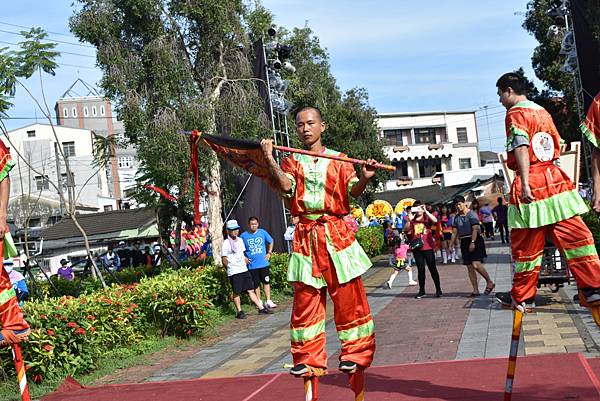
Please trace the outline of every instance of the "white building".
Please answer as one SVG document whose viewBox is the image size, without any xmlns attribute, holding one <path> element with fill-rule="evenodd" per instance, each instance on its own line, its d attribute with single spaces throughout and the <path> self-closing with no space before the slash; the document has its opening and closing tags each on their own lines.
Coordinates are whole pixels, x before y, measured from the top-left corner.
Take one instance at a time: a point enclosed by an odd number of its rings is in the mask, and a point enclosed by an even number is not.
<svg viewBox="0 0 600 401">
<path fill-rule="evenodd" d="M 56 138 L 50 125 L 36 123 L 7 132 L 10 141 L 5 137 L 0 138 L 10 150 L 12 157 L 16 164 L 11 173 L 11 200 L 25 196 L 31 199 L 60 200 L 59 192 L 51 183 L 60 184 L 65 200 L 69 201 L 66 189 L 67 184 L 73 184 L 75 197 L 72 201 L 90 210 L 104 210 L 105 203 L 101 199 L 109 196 L 109 188 L 105 169 L 95 166 L 93 162 L 93 132 L 88 129 L 83 129 L 55 126 Z M 72 181 L 68 183 L 66 167 L 60 151 L 67 157 L 72 174 Z M 26 159 L 27 163 L 18 156 L 19 153 Z M 46 221 L 39 224 L 45 225 Z"/>
<path fill-rule="evenodd" d="M 463 112 L 421 112 L 389 113 L 379 114 L 377 123 L 384 146 L 384 151 L 397 169 L 392 180 L 386 182 L 384 190 L 391 191 L 406 186 L 421 187 L 437 183 L 448 186 L 465 183 L 492 176 L 497 172 L 494 166 L 481 167 L 475 111 L 465 111 Z"/>
</svg>

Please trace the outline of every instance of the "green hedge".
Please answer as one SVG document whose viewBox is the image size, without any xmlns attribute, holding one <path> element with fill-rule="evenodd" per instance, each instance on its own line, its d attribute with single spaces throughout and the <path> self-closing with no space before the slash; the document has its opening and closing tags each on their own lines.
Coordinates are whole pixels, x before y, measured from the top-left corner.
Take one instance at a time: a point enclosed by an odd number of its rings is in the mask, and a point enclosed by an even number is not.
<svg viewBox="0 0 600 401">
<path fill-rule="evenodd" d="M 369 257 L 373 257 L 381 254 L 384 250 L 384 236 L 382 227 L 360 227 L 356 234 L 356 238 L 363 248 Z"/>
<path fill-rule="evenodd" d="M 26 302 L 23 311 L 31 327 L 30 341 L 23 348 L 24 357 L 31 377 L 41 378 L 57 374 L 79 374 L 93 369 L 98 358 L 109 350 L 130 345 L 140 340 L 157 334 L 184 337 L 201 334 L 219 314 L 231 312 L 230 289 L 225 270 L 211 265 L 207 266 L 192 265 L 176 270 L 167 270 L 155 277 L 142 277 L 139 283 L 114 285 L 106 289 L 83 294 L 76 298 L 72 296 L 49 298 L 42 302 L 36 301 Z M 288 255 L 274 255 L 271 264 L 272 278 L 271 285 L 274 291 L 292 291 L 285 279 Z M 12 359 L 8 347 L 0 350 L 0 360 L 8 361 Z M 0 370 L 5 369 L 6 377 L 10 377 L 11 364 L 3 364 Z"/>
</svg>

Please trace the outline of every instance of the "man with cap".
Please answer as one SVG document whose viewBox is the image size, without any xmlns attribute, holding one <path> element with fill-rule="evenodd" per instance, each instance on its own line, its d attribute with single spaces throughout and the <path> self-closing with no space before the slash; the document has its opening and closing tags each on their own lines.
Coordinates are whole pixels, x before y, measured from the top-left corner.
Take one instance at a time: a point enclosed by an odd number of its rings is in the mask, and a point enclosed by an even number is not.
<svg viewBox="0 0 600 401">
<path fill-rule="evenodd" d="M 71 281 L 75 278 L 73 270 L 69 263 L 66 259 L 62 259 L 60 262 L 60 266 L 61 265 L 57 271 L 57 274 L 60 279 L 65 279 L 63 280 Z"/>
<path fill-rule="evenodd" d="M 23 301 L 27 298 L 28 294 L 28 289 L 26 284 L 25 277 L 19 272 L 14 269 L 14 263 L 12 259 L 8 259 L 3 261 L 4 268 L 8 273 L 14 291 L 15 291 L 19 306 L 23 306 Z"/>
<path fill-rule="evenodd" d="M 25 320 L 22 312 L 19 306 L 17 297 L 9 276 L 5 269 L 0 269 L 0 345 L 8 345 L 21 342 L 26 341 L 30 332 L 29 326 Z M 7 215 L 8 203 L 10 192 L 10 182 L 9 173 L 15 164 L 10 155 L 8 150 L 2 141 L 0 141 L 0 258 L 9 258 L 17 255 L 10 255 L 6 252 L 12 248 L 8 242 L 10 238 L 6 221 Z"/>
<path fill-rule="evenodd" d="M 508 210 L 508 224 L 511 231 L 512 256 L 515 262 L 514 284 L 510 293 L 497 293 L 496 297 L 505 305 L 524 311 L 526 301 L 533 299 L 536 293 L 538 277 L 540 273 L 546 236 L 549 236 L 567 260 L 568 266 L 576 281 L 579 293 L 579 303 L 594 310 L 600 306 L 600 263 L 592 234 L 580 216 L 589 210 L 575 188 L 569 176 L 555 164 L 560 155 L 561 139 L 549 113 L 543 108 L 527 99 L 527 82 L 518 73 L 507 73 L 500 77 L 496 84 L 500 102 L 507 110 L 506 120 L 507 142 L 507 167 L 517 172 L 511 187 L 510 203 Z M 597 314 L 592 314 L 600 327 L 600 318 L 596 319 Z"/>
<path fill-rule="evenodd" d="M 120 270 L 131 267 L 131 252 L 127 247 L 125 242 L 120 240 L 118 244 L 120 249 L 116 250 L 120 260 L 120 265 L 118 269 L 119 270 Z"/>
<path fill-rule="evenodd" d="M 227 269 L 227 273 L 233 292 L 233 299 L 236 310 L 236 318 L 245 320 L 246 316 L 241 307 L 240 295 L 246 291 L 249 297 L 258 309 L 260 314 L 268 314 L 272 312 L 265 307 L 260 299 L 258 299 L 254 291 L 254 281 L 247 267 L 250 261 L 245 255 L 246 249 L 244 242 L 239 236 L 239 231 L 240 227 L 236 220 L 230 220 L 226 222 L 227 237 L 223 244 L 221 252 L 223 266 Z"/>
</svg>

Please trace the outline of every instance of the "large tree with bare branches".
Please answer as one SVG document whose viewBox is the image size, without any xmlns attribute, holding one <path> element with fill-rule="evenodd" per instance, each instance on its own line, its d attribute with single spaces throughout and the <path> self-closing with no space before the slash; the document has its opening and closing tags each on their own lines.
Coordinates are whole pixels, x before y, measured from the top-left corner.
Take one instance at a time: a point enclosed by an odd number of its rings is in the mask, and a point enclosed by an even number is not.
<svg viewBox="0 0 600 401">
<path fill-rule="evenodd" d="M 240 133 L 252 137 L 268 126 L 262 112 L 251 70 L 250 26 L 260 19 L 239 0 L 139 0 L 77 0 L 75 12 L 71 19 L 71 27 L 76 36 L 97 47 L 97 64 L 103 71 L 101 86 L 109 98 L 115 102 L 118 115 L 125 125 L 127 140 L 136 147 L 142 168 L 141 183 L 162 187 L 180 198 L 176 205 L 169 205 L 141 188 L 136 195 L 146 203 L 154 204 L 167 213 L 159 213 L 165 228 L 170 227 L 171 218 L 180 226 L 185 210 L 189 211 L 189 194 L 181 194 L 189 161 L 188 139 L 177 131 L 196 129 L 211 133 L 224 130 L 230 133 Z M 220 253 L 222 227 L 221 170 L 215 155 L 208 151 L 200 149 L 200 175 L 205 178 L 209 204 L 208 215 L 215 256 Z"/>
</svg>

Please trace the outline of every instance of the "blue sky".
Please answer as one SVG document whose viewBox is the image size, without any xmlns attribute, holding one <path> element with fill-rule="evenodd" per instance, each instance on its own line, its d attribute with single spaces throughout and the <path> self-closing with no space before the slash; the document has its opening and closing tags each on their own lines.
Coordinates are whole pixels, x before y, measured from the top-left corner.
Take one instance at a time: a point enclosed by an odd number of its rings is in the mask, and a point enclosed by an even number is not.
<svg viewBox="0 0 600 401">
<path fill-rule="evenodd" d="M 288 28 L 309 25 L 329 52 L 332 71 L 340 88 L 365 87 L 369 93 L 371 104 L 380 112 L 477 110 L 480 150 L 501 150 L 504 142 L 503 118 L 504 112 L 495 95 L 495 80 L 503 73 L 522 66 L 532 78 L 531 55 L 537 43 L 521 26 L 527 0 L 515 0 L 506 2 L 465 0 L 417 2 L 409 1 L 364 1 L 264 0 L 263 4 L 274 13 L 276 22 Z M 25 0 L 4 4 L 0 24 L 0 46 L 11 46 L 3 42 L 16 43 L 20 37 L 8 32 L 18 32 L 21 28 L 10 25 L 39 26 L 50 32 L 50 39 L 77 43 L 68 30 L 68 17 L 73 13 L 72 0 L 35 1 Z M 50 107 L 77 77 L 93 84 L 100 80 L 101 74 L 95 68 L 94 49 L 84 45 L 59 43 L 58 49 L 63 53 L 59 60 L 60 66 L 55 77 L 45 77 L 45 88 Z M 11 117 L 31 118 L 37 115 L 33 104 L 20 89 L 10 113 Z M 9 129 L 22 126 L 34 120 L 28 119 L 9 120 Z M 28 85 L 39 95 L 39 82 L 29 80 Z M 485 105 L 488 111 L 489 129 L 483 109 Z"/>
</svg>

